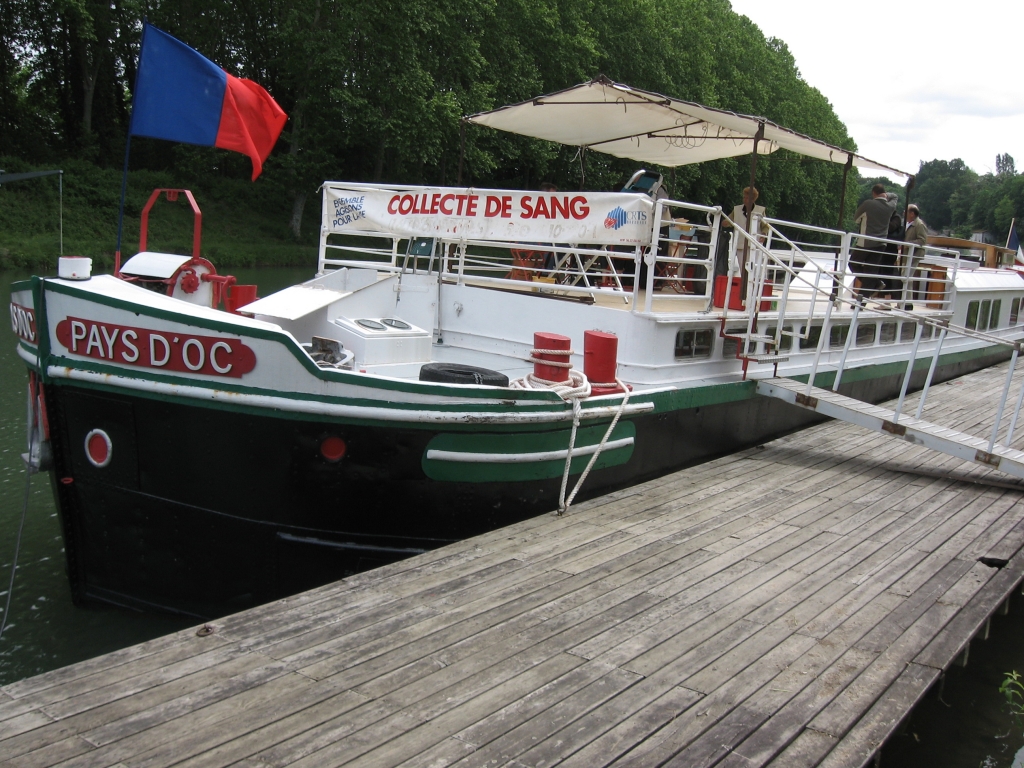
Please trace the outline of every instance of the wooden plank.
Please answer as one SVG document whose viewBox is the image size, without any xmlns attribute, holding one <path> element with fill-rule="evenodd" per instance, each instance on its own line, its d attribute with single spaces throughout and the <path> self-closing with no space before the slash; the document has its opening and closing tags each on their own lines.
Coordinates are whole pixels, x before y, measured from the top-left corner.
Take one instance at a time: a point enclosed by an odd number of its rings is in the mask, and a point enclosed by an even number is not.
<svg viewBox="0 0 1024 768">
<path fill-rule="evenodd" d="M 720 762 L 720 768 L 749 768 L 766 765 L 779 754 L 794 744 L 809 719 L 842 692 L 846 685 L 858 675 L 874 660 L 875 656 L 854 648 L 848 650 L 820 674 L 814 674 L 804 687 L 778 706 L 759 700 L 754 703 L 755 708 L 766 714 L 767 719 L 745 739 L 737 742 L 731 753 Z M 801 684 L 800 680 L 786 679 L 784 673 L 774 680 L 769 692 L 778 690 L 787 693 Z M 830 739 L 829 750 L 835 744 Z"/>
<path fill-rule="evenodd" d="M 821 768 L 837 768 L 866 763 L 898 727 L 907 714 L 938 678 L 940 671 L 911 662 L 879 699 L 825 758 L 820 764 Z"/>
<path fill-rule="evenodd" d="M 768 764 L 776 768 L 812 768 L 819 765 L 821 759 L 833 749 L 838 740 L 833 737 L 811 729 L 804 729 L 794 741 L 774 759 Z"/>
<path fill-rule="evenodd" d="M 1007 568 L 992 575 L 988 581 L 940 631 L 932 638 L 928 644 L 914 660 L 916 663 L 945 670 L 978 632 L 981 627 L 1003 602 L 1014 592 L 1024 579 L 1024 572 Z M 1024 560 L 1018 555 L 1019 562 Z"/>
</svg>

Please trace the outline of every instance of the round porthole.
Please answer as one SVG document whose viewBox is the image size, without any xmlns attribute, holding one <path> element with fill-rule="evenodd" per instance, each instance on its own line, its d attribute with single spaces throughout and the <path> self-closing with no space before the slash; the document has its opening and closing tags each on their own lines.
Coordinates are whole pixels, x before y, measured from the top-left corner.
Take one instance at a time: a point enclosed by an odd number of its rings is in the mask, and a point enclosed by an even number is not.
<svg viewBox="0 0 1024 768">
<path fill-rule="evenodd" d="M 364 328 L 371 330 L 380 331 L 386 330 L 386 326 L 376 320 L 368 319 L 357 319 L 356 323 Z"/>
<path fill-rule="evenodd" d="M 109 464 L 112 456 L 112 443 L 107 433 L 100 429 L 94 429 L 87 434 L 85 438 L 84 445 L 86 456 L 91 465 L 97 468 L 104 468 Z"/>
<path fill-rule="evenodd" d="M 387 318 L 380 320 L 383 324 L 391 328 L 399 330 L 409 330 L 413 327 L 404 321 L 394 318 Z"/>
</svg>

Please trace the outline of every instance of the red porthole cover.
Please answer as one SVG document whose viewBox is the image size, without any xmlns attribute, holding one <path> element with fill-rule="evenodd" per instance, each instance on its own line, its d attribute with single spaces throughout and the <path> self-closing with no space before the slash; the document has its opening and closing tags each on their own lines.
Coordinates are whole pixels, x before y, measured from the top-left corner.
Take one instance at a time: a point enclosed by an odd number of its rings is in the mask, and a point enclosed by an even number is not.
<svg viewBox="0 0 1024 768">
<path fill-rule="evenodd" d="M 341 438 L 334 436 L 330 436 L 323 440 L 320 447 L 321 454 L 328 462 L 338 462 L 343 458 L 347 450 L 346 443 Z"/>
<path fill-rule="evenodd" d="M 104 431 L 100 429 L 94 429 L 87 434 L 85 438 L 84 444 L 86 456 L 91 465 L 97 468 L 105 468 L 110 462 L 112 454 L 112 443 L 108 434 Z"/>
</svg>

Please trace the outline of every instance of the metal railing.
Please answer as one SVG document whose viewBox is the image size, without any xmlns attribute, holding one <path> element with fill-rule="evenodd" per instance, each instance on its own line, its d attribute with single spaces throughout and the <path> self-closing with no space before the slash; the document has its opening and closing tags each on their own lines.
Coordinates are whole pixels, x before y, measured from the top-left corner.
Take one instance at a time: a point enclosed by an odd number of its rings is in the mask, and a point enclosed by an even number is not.
<svg viewBox="0 0 1024 768">
<path fill-rule="evenodd" d="M 399 237 L 379 232 L 351 232 L 343 236 L 322 235 L 319 269 L 347 267 L 368 268 L 395 273 L 424 271 L 437 274 L 442 280 L 523 289 L 528 282 L 531 290 L 558 295 L 613 295 L 638 308 L 641 290 L 646 290 L 645 308 L 650 311 L 654 292 L 661 299 L 697 299 L 711 303 L 714 255 L 718 244 L 721 209 L 668 200 L 659 210 L 652 245 L 612 246 L 577 243 L 532 243 L 423 236 L 418 238 Z M 661 209 L 670 210 L 675 218 L 662 220 Z M 686 213 L 694 221 L 687 221 L 682 215 Z"/>
<path fill-rule="evenodd" d="M 833 311 L 849 306 L 852 315 L 831 389 L 838 392 L 852 344 L 856 338 L 861 312 L 869 309 L 869 302 L 887 317 L 917 324 L 914 339 L 891 422 L 898 425 L 916 364 L 923 333 L 928 328 L 929 338 L 938 332 L 915 417 L 920 420 L 946 338 L 951 334 L 1010 349 L 1010 364 L 997 407 L 987 450 L 990 454 L 996 445 L 1021 345 L 1021 341 L 950 323 L 954 293 L 952 289 L 959 264 L 959 254 L 948 250 L 925 248 L 919 258 L 915 249 L 909 251 L 897 274 L 878 272 L 895 281 L 888 295 L 899 294 L 899 298 L 870 300 L 846 281 L 850 277 L 851 241 L 856 235 L 834 232 L 842 238 L 842 246 L 836 255 L 836 268 L 828 269 L 779 231 L 774 220 L 767 220 L 770 237 L 778 237 L 787 245 L 789 257 L 779 254 L 757 238 L 738 228 L 734 229 L 746 243 L 750 254 L 748 300 L 754 298 L 753 311 L 748 311 L 747 346 L 755 338 L 756 318 L 769 268 L 784 275 L 781 295 L 778 299 L 775 344 L 777 348 L 787 320 L 787 309 L 795 282 L 809 292 L 808 322 L 818 301 L 824 303 L 824 315 L 819 325 L 820 329 L 805 395 L 812 393 L 825 348 L 830 344 Z M 934 267 L 952 273 L 934 281 L 936 287 L 929 286 L 925 312 L 914 312 L 910 306 L 916 270 Z M 1010 445 L 1024 399 L 1024 385 L 1022 381 L 1007 433 L 1005 444 Z M 853 270 L 852 274 L 862 277 L 873 273 Z M 802 267 L 793 266 L 798 256 Z"/>
</svg>

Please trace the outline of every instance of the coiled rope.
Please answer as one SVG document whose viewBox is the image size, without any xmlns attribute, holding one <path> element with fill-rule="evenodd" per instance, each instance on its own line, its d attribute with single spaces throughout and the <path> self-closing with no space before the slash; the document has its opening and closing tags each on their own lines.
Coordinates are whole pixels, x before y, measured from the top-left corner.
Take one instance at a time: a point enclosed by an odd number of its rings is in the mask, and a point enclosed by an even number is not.
<svg viewBox="0 0 1024 768">
<path fill-rule="evenodd" d="M 564 400 L 571 403 L 573 410 L 573 418 L 568 449 L 560 487 L 557 515 L 561 516 L 566 513 L 606 445 L 626 408 L 630 394 L 629 388 L 617 377 L 614 384 L 592 384 L 582 372 L 572 369 L 572 363 L 540 359 L 536 356 L 542 354 L 570 356 L 574 350 L 556 350 L 532 349 L 528 361 L 568 369 L 569 382 L 559 382 L 548 380 L 531 373 L 521 379 L 512 381 L 509 386 L 514 389 L 545 389 L 555 392 Z M 621 387 L 624 393 L 622 401 L 608 428 L 568 497 L 566 493 L 578 429 L 581 419 L 581 401 L 591 396 L 593 386 L 609 388 L 616 386 Z"/>
</svg>

